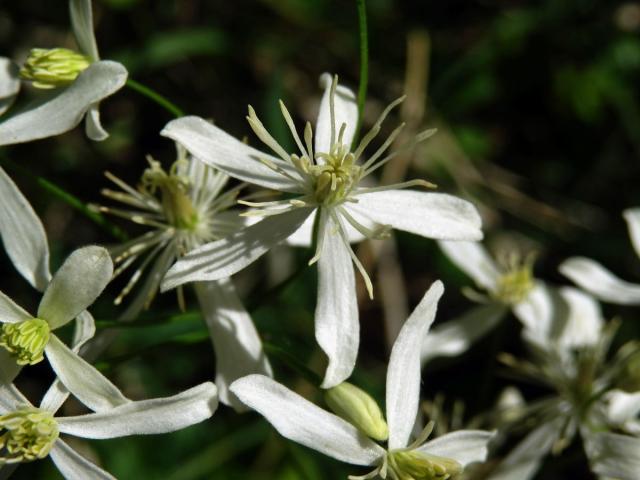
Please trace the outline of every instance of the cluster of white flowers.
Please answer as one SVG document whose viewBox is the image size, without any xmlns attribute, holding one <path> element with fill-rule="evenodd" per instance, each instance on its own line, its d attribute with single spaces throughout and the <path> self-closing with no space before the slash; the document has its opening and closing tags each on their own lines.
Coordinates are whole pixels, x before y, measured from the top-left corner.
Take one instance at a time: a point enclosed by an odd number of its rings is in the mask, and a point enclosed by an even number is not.
<svg viewBox="0 0 640 480">
<path fill-rule="evenodd" d="M 298 150 L 289 152 L 273 138 L 250 106 L 247 121 L 255 134 L 275 155 L 254 148 L 200 117 L 175 118 L 160 133 L 176 142 L 177 158 L 168 169 L 150 157 L 136 189 L 110 173 L 106 176 L 118 189 L 104 189 L 105 205 L 91 205 L 94 210 L 131 221 L 145 229 L 138 237 L 108 248 L 92 245 L 74 250 L 54 274 L 50 274 L 48 241 L 41 221 L 11 178 L 0 168 L 0 235 L 5 251 L 18 273 L 42 295 L 37 311 L 32 315 L 0 291 L 0 476 L 22 463 L 50 457 L 66 479 L 114 478 L 71 448 L 60 435 L 99 439 L 174 431 L 211 418 L 220 401 L 239 412 L 254 410 L 263 416 L 282 436 L 344 462 L 369 469 L 352 479 L 444 480 L 474 473 L 468 466 L 496 458 L 482 469 L 482 478 L 524 480 L 534 477 L 547 454 L 559 455 L 578 436 L 594 473 L 603 477 L 633 480 L 640 476 L 640 345 L 632 341 L 610 352 L 618 322 L 606 322 L 595 299 L 631 305 L 640 304 L 640 286 L 623 282 L 591 259 L 571 258 L 559 270 L 582 289 L 554 286 L 533 278 L 534 256 L 504 255 L 495 262 L 482 245 L 481 218 L 472 203 L 453 195 L 425 190 L 435 186 L 423 179 L 379 186 L 371 175 L 399 153 L 390 149 L 404 125 L 398 127 L 372 152 L 367 151 L 402 98 L 391 103 L 359 141 L 356 136 L 359 115 L 354 93 L 328 73 L 319 78 L 323 91 L 315 127 L 307 122 L 301 133 L 283 102 L 279 106 Z M 436 280 L 401 328 L 391 350 L 386 379 L 386 415 L 372 396 L 350 382 L 359 351 L 360 329 L 355 268 L 372 298 L 375 286 L 351 244 L 388 236 L 393 228 L 438 241 L 441 251 L 486 293 L 467 290 L 469 298 L 481 303 L 460 317 L 431 327 L 444 286 Z M 166 398 L 133 401 L 90 363 L 113 339 L 114 331 L 98 332 L 89 309 L 108 284 L 126 271 L 130 277 L 113 303 L 128 305 L 119 316 L 120 322 L 134 322 L 160 292 L 177 288 L 178 306 L 185 309 L 184 289 L 191 283 L 215 349 L 216 378 Z M 69 0 L 70 18 L 79 51 L 64 48 L 34 49 L 20 67 L 3 57 L 0 63 L 0 145 L 17 144 L 60 134 L 85 121 L 87 137 L 96 141 L 108 138 L 100 122 L 98 103 L 125 85 L 128 71 L 119 63 L 100 59 L 94 34 L 91 0 Z M 276 381 L 261 338 L 231 279 L 278 244 L 312 247 L 307 264 L 317 264 L 318 279 L 314 338 L 326 356 L 327 366 L 317 386 L 333 414 Z M 485 429 L 458 429 L 428 441 L 435 422 L 424 422 L 420 407 L 422 365 L 435 357 L 460 355 L 511 313 L 521 322 L 522 340 L 531 357 L 526 361 L 505 353 L 499 359 L 513 373 L 548 389 L 548 397 L 528 403 L 516 393 L 500 424 L 484 424 Z M 16 387 L 20 372 L 46 359 L 56 379 L 38 403 L 29 401 Z M 23 82 L 56 92 L 38 105 L 14 112 L 11 106 Z M 640 209 L 625 211 L 634 248 L 640 255 Z M 75 416 L 56 415 L 71 394 L 90 412 Z M 70 323 L 76 328 L 68 345 L 53 332 Z M 429 138 L 435 130 L 419 132 L 410 146 Z M 512 449 L 507 441 L 519 434 L 523 439 Z M 257 199 L 280 194 L 279 199 L 263 201 Z"/>
</svg>

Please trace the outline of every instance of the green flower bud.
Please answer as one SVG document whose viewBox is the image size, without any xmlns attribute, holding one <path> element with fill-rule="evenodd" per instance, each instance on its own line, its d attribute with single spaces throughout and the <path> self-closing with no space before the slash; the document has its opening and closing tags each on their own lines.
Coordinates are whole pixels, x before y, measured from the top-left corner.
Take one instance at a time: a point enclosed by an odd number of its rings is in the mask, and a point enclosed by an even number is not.
<svg viewBox="0 0 640 480">
<path fill-rule="evenodd" d="M 6 323 L 2 325 L 2 329 L 0 335 L 0 346 L 4 347 L 16 360 L 19 365 L 32 365 L 38 363 L 43 360 L 43 352 L 49 340 L 50 334 L 50 327 L 46 321 L 38 318 L 35 318 L 16 323 Z"/>
<path fill-rule="evenodd" d="M 349 422 L 366 435 L 378 441 L 385 441 L 388 437 L 388 427 L 381 410 L 375 400 L 368 394 L 359 388 L 347 382 L 344 382 L 330 389 L 325 392 L 325 400 L 330 409 L 339 416 Z"/>
<path fill-rule="evenodd" d="M 49 453 L 59 435 L 57 423 L 50 412 L 33 407 L 29 407 L 0 416 L 0 464 L 7 463 L 26 462 L 45 458 Z"/>
<path fill-rule="evenodd" d="M 43 49 L 32 49 L 25 63 L 20 70 L 20 76 L 25 80 L 31 81 L 34 87 L 45 89 L 49 89 L 67 86 L 73 82 L 81 72 L 87 68 L 91 63 L 89 57 L 65 48 Z"/>
</svg>

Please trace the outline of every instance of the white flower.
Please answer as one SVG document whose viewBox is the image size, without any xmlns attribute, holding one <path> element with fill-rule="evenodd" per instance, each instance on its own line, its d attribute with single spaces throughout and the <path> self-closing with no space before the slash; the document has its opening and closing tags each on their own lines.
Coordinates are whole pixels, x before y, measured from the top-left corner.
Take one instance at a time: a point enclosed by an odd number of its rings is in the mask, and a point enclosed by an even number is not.
<svg viewBox="0 0 640 480">
<path fill-rule="evenodd" d="M 410 437 L 418 414 L 420 385 L 420 345 L 434 319 L 438 300 L 443 292 L 442 283 L 436 282 L 426 294 L 402 328 L 392 350 L 387 374 L 386 397 L 386 418 L 388 425 L 388 446 L 386 450 L 345 420 L 318 407 L 270 378 L 258 375 L 252 375 L 234 382 L 230 388 L 242 401 L 262 415 L 285 437 L 327 455 L 350 464 L 376 467 L 371 473 L 362 477 L 349 478 L 372 478 L 376 475 L 394 480 L 403 480 L 412 478 L 428 480 L 445 479 L 460 472 L 468 463 L 484 460 L 487 454 L 487 445 L 493 434 L 489 432 L 468 430 L 454 432 L 424 443 L 430 431 L 430 427 L 411 444 Z"/>
<path fill-rule="evenodd" d="M 363 237 L 378 238 L 392 227 L 431 238 L 476 240 L 481 238 L 480 218 L 474 206 L 459 198 L 444 194 L 399 190 L 412 185 L 426 185 L 425 181 L 412 181 L 397 185 L 369 188 L 360 185 L 361 180 L 394 157 L 395 153 L 383 156 L 402 126 L 398 127 L 369 159 L 360 163 L 365 148 L 380 130 L 382 121 L 401 99 L 391 104 L 356 148 L 351 150 L 357 115 L 354 94 L 325 74 L 321 79 L 325 89 L 316 126 L 315 145 L 310 124 L 306 124 L 303 142 L 296 131 L 291 116 L 281 102 L 282 113 L 300 150 L 300 154 L 289 154 L 270 136 L 250 106 L 248 120 L 256 135 L 281 158 L 276 158 L 248 146 L 200 118 L 187 117 L 170 122 L 161 133 L 183 145 L 197 158 L 239 179 L 293 195 L 292 199 L 260 203 L 243 202 L 258 209 L 248 213 L 266 217 L 261 221 L 226 238 L 203 246 L 185 256 L 167 273 L 162 288 L 168 289 L 187 282 L 225 278 L 239 271 L 302 228 L 303 232 L 315 232 L 316 251 L 310 263 L 318 261 L 319 285 L 316 312 L 316 339 L 329 358 L 329 365 L 322 387 L 329 388 L 342 382 L 352 372 L 358 348 L 359 331 L 353 262 L 361 272 L 371 296 L 373 285 L 350 246 L 348 241 Z M 426 138 L 434 132 L 426 131 L 416 141 Z"/>
<path fill-rule="evenodd" d="M 86 135 L 93 140 L 103 140 L 109 136 L 100 124 L 99 102 L 121 88 L 126 82 L 127 72 L 124 66 L 117 62 L 100 60 L 93 31 L 93 20 L 90 0 L 70 0 L 69 4 L 72 28 L 81 53 L 59 48 L 50 50 L 34 49 L 22 70 L 18 72 L 17 68 L 6 58 L 0 58 L 0 115 L 10 106 L 19 91 L 20 85 L 19 77 L 34 82 L 34 86 L 41 88 L 61 88 L 60 93 L 35 106 L 28 105 L 25 110 L 17 112 L 0 122 L 0 145 L 16 144 L 57 135 L 72 129 L 85 117 Z"/>
<path fill-rule="evenodd" d="M 117 267 L 115 277 L 139 261 L 139 265 L 116 300 L 117 305 L 134 288 L 148 270 L 142 286 L 130 305 L 120 318 L 124 320 L 134 320 L 142 309 L 148 307 L 157 293 L 161 280 L 172 264 L 187 252 L 209 242 L 226 236 L 241 228 L 244 222 L 237 209 L 233 209 L 240 186 L 224 191 L 229 176 L 189 156 L 178 146 L 178 158 L 168 172 L 162 169 L 160 163 L 148 157 L 149 167 L 145 171 L 138 189 L 133 188 L 108 172 L 107 177 L 119 187 L 119 191 L 104 189 L 103 195 L 123 204 L 126 208 L 100 207 L 101 212 L 113 214 L 149 228 L 144 234 L 110 249 Z M 228 385 L 235 380 L 251 373 L 272 374 L 270 365 L 263 351 L 262 343 L 249 314 L 245 309 L 229 279 L 195 283 L 196 293 L 212 339 L 216 356 L 216 381 L 222 402 L 240 409 L 242 405 L 228 391 Z M 183 291 L 179 289 L 179 302 L 184 308 Z"/>
<path fill-rule="evenodd" d="M 11 384 L 0 383 L 0 465 L 4 465 L 4 469 L 14 467 L 20 463 L 43 459 L 49 455 L 61 474 L 68 480 L 105 480 L 115 478 L 83 457 L 71 448 L 59 435 L 63 434 L 90 439 L 104 439 L 135 435 L 164 433 L 178 430 L 211 418 L 217 407 L 217 394 L 215 385 L 207 382 L 173 396 L 132 402 L 114 387 L 117 399 L 105 397 L 101 403 L 110 406 L 92 413 L 77 416 L 59 417 L 55 415 L 67 396 L 60 395 L 55 383 L 42 400 L 39 407 L 35 407 Z M 92 379 L 88 378 L 88 387 Z"/>
<path fill-rule="evenodd" d="M 524 334 L 530 339 L 542 338 L 550 320 L 551 313 L 547 308 L 549 304 L 543 300 L 549 293 L 544 284 L 533 277 L 533 257 L 529 256 L 522 259 L 515 254 L 508 255 L 496 262 L 479 242 L 459 242 L 439 241 L 439 245 L 444 254 L 461 270 L 474 280 L 476 286 L 485 291 L 486 295 L 471 291 L 470 297 L 479 299 L 483 304 L 472 309 L 461 317 L 434 328 L 429 337 L 423 345 L 423 361 L 439 356 L 454 356 L 466 351 L 471 344 L 486 334 L 502 320 L 510 308 L 525 328 Z"/>
<path fill-rule="evenodd" d="M 602 301 L 626 305 L 640 305 L 640 284 L 633 284 L 620 279 L 596 261 L 583 257 L 573 257 L 563 262 L 560 266 L 560 272 L 586 291 Z M 627 223 L 632 245 L 637 255 L 640 256 L 640 207 L 624 210 L 623 216 Z"/>
</svg>

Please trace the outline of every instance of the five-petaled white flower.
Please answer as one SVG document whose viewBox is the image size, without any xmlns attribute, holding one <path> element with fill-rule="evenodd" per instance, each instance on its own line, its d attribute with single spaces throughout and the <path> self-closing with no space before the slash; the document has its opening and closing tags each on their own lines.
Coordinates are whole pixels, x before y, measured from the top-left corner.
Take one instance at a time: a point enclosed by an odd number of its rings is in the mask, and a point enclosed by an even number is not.
<svg viewBox="0 0 640 480">
<path fill-rule="evenodd" d="M 560 266 L 559 271 L 580 287 L 602 301 L 626 305 L 640 305 L 640 284 L 634 284 L 620 279 L 596 261 L 583 257 L 573 257 L 564 261 Z M 637 255 L 640 256 L 640 208 L 632 208 L 624 211 L 623 216 L 627 224 L 632 245 Z"/>
<path fill-rule="evenodd" d="M 228 179 L 227 175 L 191 157 L 178 144 L 178 158 L 169 171 L 165 171 L 158 161 L 148 158 L 149 166 L 143 174 L 139 188 L 135 189 L 108 172 L 107 177 L 119 187 L 122 191 L 102 190 L 104 196 L 124 204 L 128 208 L 100 207 L 101 212 L 113 214 L 149 228 L 147 232 L 110 250 L 117 268 L 116 276 L 140 260 L 139 265 L 116 300 L 117 305 L 143 276 L 144 270 L 148 269 L 144 282 L 131 304 L 121 316 L 123 320 L 134 320 L 142 309 L 148 307 L 157 293 L 161 280 L 172 264 L 185 253 L 206 243 L 226 236 L 240 229 L 245 223 L 238 210 L 233 208 L 241 185 L 224 191 Z M 272 374 L 270 365 L 264 353 L 261 340 L 249 314 L 244 307 L 229 278 L 215 281 L 195 283 L 195 290 L 213 342 L 216 358 L 216 381 L 222 403 L 239 408 L 243 407 L 228 391 L 229 383 L 251 373 Z M 181 288 L 179 298 L 183 304 Z"/>
<path fill-rule="evenodd" d="M 85 117 L 86 135 L 93 140 L 103 140 L 109 136 L 100 123 L 99 102 L 124 86 L 127 78 L 127 72 L 124 66 L 117 62 L 100 60 L 93 30 L 91 0 L 70 0 L 69 4 L 72 27 L 80 53 L 65 48 L 45 49 L 33 49 L 24 66 L 19 70 L 9 59 L 0 57 L 0 115 L 10 106 L 20 90 L 20 79 L 31 81 L 36 88 L 49 89 L 62 89 L 59 93 L 36 106 L 28 105 L 25 110 L 17 112 L 0 122 L 0 145 L 16 144 L 58 135 L 74 128 Z"/>
<path fill-rule="evenodd" d="M 403 326 L 392 348 L 387 374 L 386 395 L 386 420 L 388 424 L 388 444 L 386 449 L 376 443 L 355 426 L 339 417 L 320 408 L 270 378 L 258 375 L 251 375 L 233 383 L 231 389 L 242 401 L 262 415 L 285 437 L 334 458 L 351 464 L 376 467 L 369 475 L 349 477 L 356 479 L 372 478 L 378 476 L 395 480 L 421 479 L 428 480 L 447 479 L 461 472 L 467 464 L 485 460 L 487 453 L 487 445 L 493 434 L 485 431 L 473 430 L 456 431 L 426 443 L 432 424 L 411 444 L 410 439 L 418 413 L 420 386 L 420 346 L 434 319 L 438 301 L 444 291 L 441 282 L 435 282 Z"/>
<path fill-rule="evenodd" d="M 248 146 L 200 118 L 186 117 L 170 122 L 161 133 L 180 143 L 197 158 L 241 180 L 293 195 L 291 199 L 260 203 L 243 202 L 257 209 L 248 213 L 266 218 L 232 235 L 199 248 L 183 257 L 166 275 L 162 288 L 168 289 L 190 281 L 214 280 L 227 277 L 246 267 L 275 245 L 284 241 L 298 231 L 314 232 L 315 253 L 310 263 L 318 261 L 319 284 L 315 320 L 317 341 L 330 360 L 322 387 L 329 388 L 342 382 L 352 372 L 358 350 L 359 328 L 353 264 L 360 270 L 371 296 L 372 286 L 368 276 L 348 243 L 352 240 L 365 237 L 378 238 L 391 227 L 431 238 L 458 240 L 477 240 L 482 237 L 480 217 L 471 203 L 447 194 L 400 190 L 405 187 L 428 184 L 419 180 L 401 184 L 369 188 L 361 185 L 361 180 L 394 157 L 396 153 L 384 154 L 403 126 L 398 127 L 373 155 L 365 161 L 361 160 L 364 150 L 380 130 L 383 121 L 400 99 L 391 104 L 355 149 L 351 148 L 357 121 L 357 109 L 353 92 L 337 84 L 337 79 L 326 74 L 321 77 L 325 90 L 321 103 L 314 140 L 310 123 L 306 124 L 303 142 L 296 131 L 291 116 L 282 102 L 279 106 L 301 153 L 289 154 L 270 136 L 250 106 L 248 120 L 256 135 L 281 158 L 276 158 Z M 433 131 L 427 131 L 418 136 L 417 141 L 427 138 Z"/>
<path fill-rule="evenodd" d="M 58 469 L 67 480 L 114 480 L 114 477 L 73 450 L 59 435 L 64 434 L 89 439 L 106 439 L 134 435 L 157 434 L 175 431 L 203 421 L 211 417 L 217 408 L 217 388 L 209 381 L 170 397 L 133 401 L 127 398 L 113 385 L 111 391 L 101 393 L 100 408 L 88 405 L 96 412 L 77 416 L 57 417 L 56 413 L 68 396 L 68 392 L 60 389 L 58 384 L 54 383 L 36 408 L 12 384 L 0 383 L 0 466 L 2 470 L 14 468 L 21 463 L 43 459 L 50 456 Z M 94 370 L 94 375 L 86 379 L 86 388 L 90 389 L 99 373 Z M 97 384 L 103 384 L 106 380 L 97 379 Z"/>
</svg>

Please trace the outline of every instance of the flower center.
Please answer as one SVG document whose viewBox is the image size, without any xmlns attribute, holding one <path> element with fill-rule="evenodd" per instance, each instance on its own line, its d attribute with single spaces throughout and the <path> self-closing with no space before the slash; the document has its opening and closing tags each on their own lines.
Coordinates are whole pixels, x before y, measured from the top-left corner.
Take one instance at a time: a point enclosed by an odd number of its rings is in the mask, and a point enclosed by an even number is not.
<svg viewBox="0 0 640 480">
<path fill-rule="evenodd" d="M 43 352 L 49 340 L 50 334 L 50 327 L 46 321 L 38 318 L 33 318 L 17 323 L 6 323 L 2 325 L 2 330 L 0 334 L 0 346 L 4 347 L 10 354 L 16 358 L 16 362 L 20 365 L 33 365 L 43 360 Z"/>
<path fill-rule="evenodd" d="M 72 83 L 82 71 L 89 67 L 91 60 L 86 56 L 72 50 L 64 48 L 44 49 L 35 48 L 31 50 L 29 55 L 25 63 L 20 70 L 20 74 L 21 78 L 31 81 L 34 87 L 45 89 L 50 89 L 67 86 Z"/>
<path fill-rule="evenodd" d="M 168 173 L 163 169 L 158 161 L 148 158 L 150 165 L 144 172 L 142 178 L 142 188 L 152 195 L 155 195 L 156 191 L 160 191 L 163 210 L 169 223 L 176 228 L 186 230 L 194 230 L 198 223 L 198 215 L 189 196 L 189 182 L 188 178 L 182 176 L 177 173 L 178 162 L 175 162 Z"/>
<path fill-rule="evenodd" d="M 387 457 L 387 467 L 388 471 L 392 472 L 391 478 L 402 480 L 447 480 L 463 471 L 462 466 L 457 461 L 445 457 L 441 457 L 414 450 L 398 450 L 388 452 Z"/>
<path fill-rule="evenodd" d="M 0 463 L 11 463 L 26 462 L 45 458 L 49 453 L 59 435 L 57 422 L 53 417 L 52 413 L 33 407 L 29 407 L 0 416 Z"/>
<path fill-rule="evenodd" d="M 313 178 L 313 183 L 314 195 L 317 203 L 327 205 L 334 205 L 343 201 L 358 183 L 362 176 L 362 167 L 354 164 L 355 158 L 346 145 L 338 144 L 332 146 L 330 153 L 318 153 L 317 158 L 323 161 L 309 167 L 310 173 Z"/>
<path fill-rule="evenodd" d="M 491 294 L 494 298 L 503 303 L 513 305 L 522 302 L 534 287 L 533 266 L 534 258 L 530 255 L 522 259 L 516 254 L 509 256 L 505 261 L 501 262 L 504 266 L 504 272 L 497 282 L 497 289 Z"/>
</svg>

